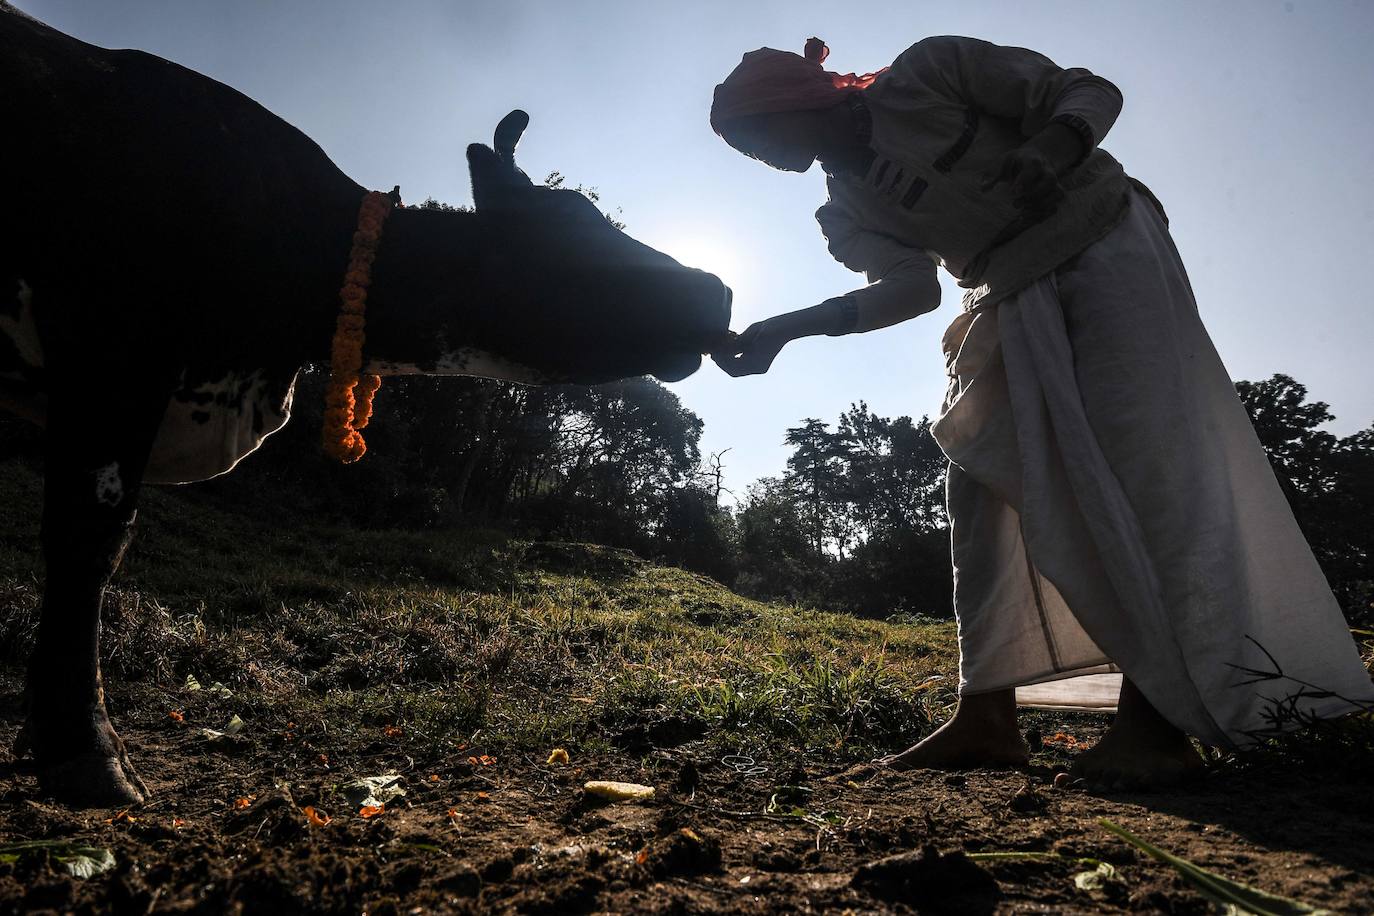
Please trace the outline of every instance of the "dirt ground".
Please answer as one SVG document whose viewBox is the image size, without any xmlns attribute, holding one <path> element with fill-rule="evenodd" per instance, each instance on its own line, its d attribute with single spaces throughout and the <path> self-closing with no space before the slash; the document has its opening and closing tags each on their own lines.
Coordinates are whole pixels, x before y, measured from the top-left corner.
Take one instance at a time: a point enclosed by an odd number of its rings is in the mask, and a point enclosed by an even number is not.
<svg viewBox="0 0 1374 916">
<path fill-rule="evenodd" d="M 1285 766 L 1226 769 L 1180 791 L 1102 796 L 1052 786 L 1053 774 L 1106 724 L 1101 716 L 1040 714 L 1033 725 L 1049 738 L 1029 772 L 879 773 L 863 767 L 843 772 L 808 767 L 805 760 L 718 756 L 700 741 L 554 765 L 536 757 L 494 760 L 479 746 L 439 746 L 420 759 L 381 743 L 349 751 L 351 774 L 330 768 L 331 736 L 325 728 L 290 722 L 281 732 L 208 743 L 199 727 L 218 722 L 215 696 L 115 686 L 110 700 L 153 796 L 147 806 L 128 812 L 70 810 L 39 797 L 34 776 L 5 752 L 0 760 L 0 839 L 77 838 L 112 850 L 117 865 L 104 874 L 78 881 L 37 856 L 0 866 L 0 913 L 305 912 L 332 913 L 825 912 L 1019 913 L 1132 912 L 1202 913 L 1214 911 L 1168 868 L 1134 851 L 1096 823 L 1106 817 L 1151 842 L 1240 881 L 1340 913 L 1374 913 L 1374 796 L 1366 779 L 1307 778 Z M 346 806 L 336 787 L 348 776 L 388 773 L 403 775 L 406 794 L 367 819 Z M 589 799 L 581 787 L 588 779 L 626 780 L 655 787 L 648 802 L 605 804 Z M 1076 887 L 1074 875 L 1092 868 L 1081 857 L 1110 863 L 1117 874 L 1093 890 Z M 5 736 L 18 726 L 18 679 L 0 681 Z M 986 852 L 1053 853 L 1057 856 L 978 860 Z M 891 864 L 870 864 L 901 853 L 912 854 Z M 323 821 L 312 825 L 306 805 Z"/>
</svg>

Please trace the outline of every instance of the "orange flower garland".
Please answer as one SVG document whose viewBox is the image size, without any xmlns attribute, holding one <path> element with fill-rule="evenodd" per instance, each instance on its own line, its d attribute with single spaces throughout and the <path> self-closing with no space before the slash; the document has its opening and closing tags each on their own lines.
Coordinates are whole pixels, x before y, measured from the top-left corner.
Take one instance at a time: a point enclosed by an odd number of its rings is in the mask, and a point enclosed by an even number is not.
<svg viewBox="0 0 1374 916">
<path fill-rule="evenodd" d="M 392 209 L 392 200 L 387 194 L 373 191 L 365 195 L 360 210 L 344 284 L 340 292 L 341 307 L 332 344 L 330 380 L 326 389 L 323 440 L 325 451 L 345 464 L 355 462 L 366 452 L 366 445 L 360 430 L 366 427 L 372 413 L 372 400 L 382 381 L 378 375 L 359 375 L 362 366 L 367 290 L 371 282 L 371 271 L 384 224 Z"/>
</svg>

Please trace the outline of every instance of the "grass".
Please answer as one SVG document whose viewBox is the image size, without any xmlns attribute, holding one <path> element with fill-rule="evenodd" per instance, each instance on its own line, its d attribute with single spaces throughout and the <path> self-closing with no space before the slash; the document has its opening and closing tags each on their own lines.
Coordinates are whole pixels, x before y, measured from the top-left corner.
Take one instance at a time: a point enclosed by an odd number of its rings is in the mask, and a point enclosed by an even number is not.
<svg viewBox="0 0 1374 916">
<path fill-rule="evenodd" d="M 744 599 L 704 576 L 646 563 L 628 552 L 592 545 L 525 542 L 488 530 L 426 532 L 359 530 L 281 513 L 237 510 L 190 487 L 147 490 L 134 545 L 106 600 L 101 662 L 116 696 L 132 690 L 126 709 L 146 702 L 201 708 L 204 716 L 238 714 L 255 729 L 329 745 L 333 754 L 401 744 L 420 755 L 440 744 L 468 745 L 483 752 L 543 757 L 553 745 L 584 753 L 631 752 L 702 739 L 725 753 L 780 757 L 802 754 L 811 762 L 846 763 L 914 742 L 949 714 L 958 659 L 952 622 L 906 613 L 886 622 Z M 41 476 L 31 467 L 13 459 L 0 467 L 0 661 L 18 675 L 36 634 L 43 568 L 37 553 Z M 1373 713 L 1329 723 L 1276 721 L 1276 732 L 1257 751 L 1232 758 L 1240 766 L 1273 762 L 1347 771 L 1363 770 L 1374 756 Z M 207 685 L 220 681 L 235 693 L 227 703 L 182 691 L 188 674 Z M 1358 633 L 1366 659 L 1374 669 L 1374 633 Z"/>
<path fill-rule="evenodd" d="M 710 579 L 678 569 L 655 567 L 626 552 L 590 545 L 521 542 L 491 531 L 362 531 L 279 514 L 242 513 L 199 497 L 193 488 L 148 490 L 136 540 L 107 597 L 102 649 L 107 680 L 135 691 L 179 691 L 188 676 L 229 686 L 234 696 L 213 709 L 240 714 L 251 728 L 294 737 L 330 735 L 330 746 L 361 754 L 384 739 L 422 752 L 439 742 L 473 746 L 485 753 L 544 755 L 555 745 L 582 752 L 632 751 L 702 739 L 726 752 L 789 755 L 838 762 L 861 760 L 927 733 L 952 703 L 957 663 L 952 623 L 917 617 L 898 625 L 741 598 Z M 41 480 L 32 467 L 13 461 L 0 464 L 0 489 L 9 494 L 0 518 L 0 659 L 17 671 L 33 644 L 40 596 L 41 560 L 36 554 Z M 177 693 L 174 700 L 189 707 L 212 703 L 209 696 Z"/>
</svg>

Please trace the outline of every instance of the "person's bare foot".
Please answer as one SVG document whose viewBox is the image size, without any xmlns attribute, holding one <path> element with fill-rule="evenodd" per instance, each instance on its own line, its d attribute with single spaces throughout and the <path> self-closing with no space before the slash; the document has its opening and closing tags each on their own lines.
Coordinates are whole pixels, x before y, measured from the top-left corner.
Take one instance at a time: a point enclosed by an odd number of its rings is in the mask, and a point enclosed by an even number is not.
<svg viewBox="0 0 1374 916">
<path fill-rule="evenodd" d="M 936 731 L 917 744 L 900 753 L 874 760 L 874 764 L 896 770 L 905 770 L 926 768 L 943 769 L 986 767 L 1019 767 L 1027 765 L 1029 756 L 1028 748 L 1017 729 L 1014 691 L 1008 690 L 962 697 L 954 716 Z"/>
<path fill-rule="evenodd" d="M 1186 735 L 1162 717 L 1128 678 L 1123 681 L 1117 717 L 1100 741 L 1077 757 L 1069 771 L 1072 778 L 1086 780 L 1090 786 L 1107 790 L 1137 790 L 1173 785 L 1199 774 L 1204 767 L 1204 762 Z"/>
</svg>

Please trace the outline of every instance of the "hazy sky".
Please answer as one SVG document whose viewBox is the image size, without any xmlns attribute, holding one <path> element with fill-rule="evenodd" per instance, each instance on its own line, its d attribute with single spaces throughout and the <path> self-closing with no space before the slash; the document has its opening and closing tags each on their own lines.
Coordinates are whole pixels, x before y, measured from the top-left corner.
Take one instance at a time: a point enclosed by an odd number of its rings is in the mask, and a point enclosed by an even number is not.
<svg viewBox="0 0 1374 916">
<path fill-rule="evenodd" d="M 606 204 L 621 208 L 630 233 L 689 264 L 717 272 L 735 291 L 735 329 L 779 311 L 808 306 L 863 283 L 829 257 L 812 214 L 826 196 L 819 168 L 803 176 L 779 173 L 731 151 L 706 124 L 712 89 L 747 51 L 764 45 L 799 51 L 806 37 L 820 35 L 831 47 L 830 68 L 863 72 L 884 66 L 909 45 L 928 35 L 959 34 L 1037 49 L 1064 66 L 1084 66 L 1117 83 L 1126 98 L 1123 114 L 1103 145 L 1158 194 L 1169 214 L 1205 320 L 1233 377 L 1254 379 L 1286 371 L 1331 405 L 1342 435 L 1374 422 L 1374 293 L 1362 270 L 1374 261 L 1374 7 L 1368 0 L 1114 0 L 894 2 L 556 2 L 331 2 L 18 0 L 19 7 L 72 35 L 103 46 L 144 48 L 234 86 L 309 134 L 355 181 L 384 190 L 399 182 L 411 202 L 431 196 L 457 204 L 470 200 L 463 147 L 489 137 L 500 116 L 519 106 L 533 117 L 517 159 L 536 181 L 552 170 L 600 191 Z M 732 488 L 782 469 L 784 429 L 810 415 L 832 420 L 861 398 L 883 416 L 937 411 L 943 387 L 939 337 L 957 309 L 958 290 L 947 277 L 940 310 L 884 332 L 791 344 L 767 376 L 734 381 L 710 365 L 673 389 L 705 420 L 704 450 L 733 449 L 725 459 Z"/>
</svg>

